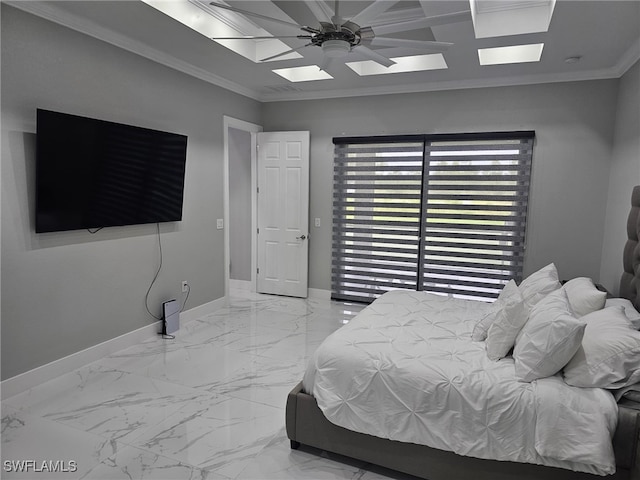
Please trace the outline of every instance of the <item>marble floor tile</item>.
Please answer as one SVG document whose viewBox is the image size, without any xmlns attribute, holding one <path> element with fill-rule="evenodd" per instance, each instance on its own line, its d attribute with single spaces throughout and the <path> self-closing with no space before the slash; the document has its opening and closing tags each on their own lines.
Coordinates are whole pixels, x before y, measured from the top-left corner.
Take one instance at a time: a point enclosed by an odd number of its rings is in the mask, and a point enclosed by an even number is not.
<svg viewBox="0 0 640 480">
<path fill-rule="evenodd" d="M 211 386 L 210 391 L 235 398 L 239 398 L 280 408 L 284 408 L 288 392 L 303 378 L 306 362 L 292 363 L 291 359 L 285 360 L 261 357 L 255 359 L 251 363 L 242 367 L 216 384 Z"/>
<path fill-rule="evenodd" d="M 165 340 L 169 344 L 174 343 L 170 351 L 159 350 L 154 347 L 149 349 L 137 349 L 133 347 L 123 352 L 112 355 L 103 360 L 100 364 L 119 370 L 147 377 L 185 386 L 210 390 L 209 387 L 252 361 L 254 356 L 248 353 L 243 353 L 227 347 L 221 347 L 213 343 L 197 344 L 191 344 L 173 340 Z"/>
<path fill-rule="evenodd" d="M 2 411 L 2 471 L 0 477 L 4 479 L 30 479 L 34 478 L 53 479 L 72 479 L 81 478 L 98 464 L 116 453 L 123 446 L 112 440 L 36 416 L 25 413 L 4 405 Z"/>
<path fill-rule="evenodd" d="M 228 478 L 172 459 L 161 456 L 152 452 L 129 446 L 121 449 L 115 454 L 93 468 L 81 478 L 86 479 L 104 480 L 123 479 L 148 480 L 229 480 Z"/>
<path fill-rule="evenodd" d="M 341 480 L 416 480 L 415 477 L 368 464 L 368 463 L 302 446 L 299 450 L 292 450 L 284 429 L 282 429 L 260 453 L 251 460 L 237 478 L 245 480 L 285 480 L 308 479 L 320 480 L 324 479 Z"/>
<path fill-rule="evenodd" d="M 310 452 L 305 449 L 292 450 L 283 428 L 278 433 L 265 448 L 248 463 L 237 478 L 245 480 L 291 480 L 312 478 L 317 479 L 355 479 L 365 462 L 351 461 L 340 462 L 331 460 L 316 451 Z"/>
<path fill-rule="evenodd" d="M 213 313 L 184 324 L 172 339 L 153 338 L 2 401 L 2 461 L 32 460 L 42 469 L 42 461 L 59 462 L 56 468 L 69 470 L 69 462 L 74 460 L 75 471 L 53 472 L 48 476 L 32 472 L 1 471 L 2 478 L 165 479 L 241 480 L 246 479 L 348 479 L 379 480 L 398 478 L 369 465 L 317 451 L 291 449 L 284 428 L 284 409 L 288 392 L 302 379 L 308 359 L 324 339 L 355 316 L 364 306 L 313 298 L 299 299 L 239 291 L 233 293 L 227 306 Z M 9 463 L 16 468 L 27 464 Z"/>
<path fill-rule="evenodd" d="M 210 394 L 176 384 L 158 380 L 148 376 L 137 375 L 93 364 L 76 372 L 61 377 L 29 390 L 7 400 L 6 404 L 31 414 L 110 439 L 127 442 L 142 434 L 145 430 L 168 418 L 185 405 L 191 404 L 199 398 Z"/>
<path fill-rule="evenodd" d="M 199 404 L 196 408 L 183 410 L 157 426 L 145 432 L 135 443 L 139 447 L 195 466 L 208 471 L 212 471 L 234 479 L 247 462 L 263 448 L 281 428 L 284 420 L 284 409 L 233 398 L 227 398 Z"/>
</svg>

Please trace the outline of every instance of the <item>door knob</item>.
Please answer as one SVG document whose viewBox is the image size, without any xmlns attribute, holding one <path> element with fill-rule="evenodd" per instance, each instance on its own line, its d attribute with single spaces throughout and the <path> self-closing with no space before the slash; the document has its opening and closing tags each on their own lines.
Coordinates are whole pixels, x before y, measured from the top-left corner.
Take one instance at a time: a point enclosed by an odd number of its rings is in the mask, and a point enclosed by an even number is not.
<svg viewBox="0 0 640 480">
<path fill-rule="evenodd" d="M 299 237 L 296 237 L 296 239 L 305 240 L 307 237 L 304 235 L 303 235 Z"/>
</svg>

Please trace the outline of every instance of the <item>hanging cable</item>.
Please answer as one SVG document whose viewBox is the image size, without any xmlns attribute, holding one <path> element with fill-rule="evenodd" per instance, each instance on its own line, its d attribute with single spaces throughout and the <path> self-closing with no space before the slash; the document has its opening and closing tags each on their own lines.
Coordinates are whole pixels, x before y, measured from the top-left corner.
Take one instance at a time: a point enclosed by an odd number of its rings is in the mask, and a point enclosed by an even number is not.
<svg viewBox="0 0 640 480">
<path fill-rule="evenodd" d="M 145 296 L 145 305 L 146 309 L 150 316 L 151 316 L 157 320 L 162 320 L 162 317 L 158 317 L 153 314 L 150 310 L 148 304 L 148 298 L 151 290 L 158 277 L 159 274 L 162 268 L 163 260 L 163 256 L 159 225 L 159 223 L 156 223 L 159 249 L 159 265 L 154 277 L 150 284 Z"/>
<path fill-rule="evenodd" d="M 190 288 L 189 284 L 185 282 L 187 289 L 186 297 L 185 298 L 180 309 L 180 313 L 181 312 L 183 311 L 189 297 L 190 292 Z"/>
</svg>

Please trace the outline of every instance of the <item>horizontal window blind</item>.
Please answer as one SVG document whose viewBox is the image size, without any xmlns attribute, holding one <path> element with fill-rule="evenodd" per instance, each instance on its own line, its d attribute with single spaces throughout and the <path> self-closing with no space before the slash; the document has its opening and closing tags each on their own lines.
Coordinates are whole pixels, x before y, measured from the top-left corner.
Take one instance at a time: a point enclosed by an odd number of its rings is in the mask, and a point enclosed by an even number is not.
<svg viewBox="0 0 640 480">
<path fill-rule="evenodd" d="M 335 148 L 333 213 L 332 298 L 369 302 L 384 292 L 398 288 L 417 289 L 420 230 L 423 155 L 423 141 L 400 141 L 337 144 Z"/>
<path fill-rule="evenodd" d="M 509 279 L 520 280 L 522 276 L 533 139 L 533 132 L 515 132 L 506 134 L 423 135 L 388 137 L 335 138 L 333 207 L 332 299 L 370 302 L 387 291 L 395 289 L 424 290 L 444 295 L 485 300 L 495 298 Z"/>
<path fill-rule="evenodd" d="M 424 199 L 425 221 L 422 272 L 422 290 L 474 299 L 495 298 L 510 278 L 519 282 L 522 278 L 533 138 L 496 140 L 428 142 L 425 148 L 425 192 Z"/>
</svg>

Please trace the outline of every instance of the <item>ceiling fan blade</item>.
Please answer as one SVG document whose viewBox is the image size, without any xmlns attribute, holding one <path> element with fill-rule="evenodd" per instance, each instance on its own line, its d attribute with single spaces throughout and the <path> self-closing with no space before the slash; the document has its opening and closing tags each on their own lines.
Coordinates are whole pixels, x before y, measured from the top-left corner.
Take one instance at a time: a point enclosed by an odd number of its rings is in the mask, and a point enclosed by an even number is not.
<svg viewBox="0 0 640 480">
<path fill-rule="evenodd" d="M 282 20 L 252 12 L 240 9 L 223 4 L 214 2 L 210 2 L 209 4 L 216 7 L 228 10 L 244 15 L 252 17 L 270 21 L 284 25 L 301 29 L 309 28 L 291 22 Z"/>
<path fill-rule="evenodd" d="M 212 40 L 252 40 L 273 39 L 292 39 L 296 38 L 301 39 L 309 39 L 313 38 L 309 35 L 297 35 L 295 36 L 247 36 L 225 37 L 211 37 Z"/>
<path fill-rule="evenodd" d="M 398 3 L 398 0 L 376 0 L 364 9 L 351 18 L 350 21 L 358 25 L 363 26 L 369 25 L 376 17 L 390 8 L 395 4 Z"/>
<path fill-rule="evenodd" d="M 260 62 L 264 62 L 275 59 L 279 57 L 287 55 L 291 53 L 293 53 L 306 47 L 312 45 L 312 43 L 310 43 L 303 45 L 303 46 L 288 50 L 284 52 L 261 59 L 260 58 Z"/>
<path fill-rule="evenodd" d="M 396 62 L 376 52 L 361 44 L 353 48 L 358 52 L 362 54 L 368 58 L 386 67 L 389 67 L 395 64 Z"/>
<path fill-rule="evenodd" d="M 390 47 L 400 47 L 424 50 L 430 50 L 438 52 L 443 52 L 453 45 L 453 43 L 446 42 L 426 41 L 413 40 L 379 37 L 374 37 L 371 41 L 371 45 L 375 46 Z"/>
<path fill-rule="evenodd" d="M 470 10 L 434 16 L 394 23 L 379 25 L 372 27 L 375 34 L 378 35 L 384 35 L 401 32 L 431 27 L 434 26 L 469 21 L 472 19 Z"/>
<path fill-rule="evenodd" d="M 312 13 L 319 23 L 332 23 L 331 19 L 334 14 L 333 10 L 322 0 L 304 0 L 306 4 Z"/>
</svg>

